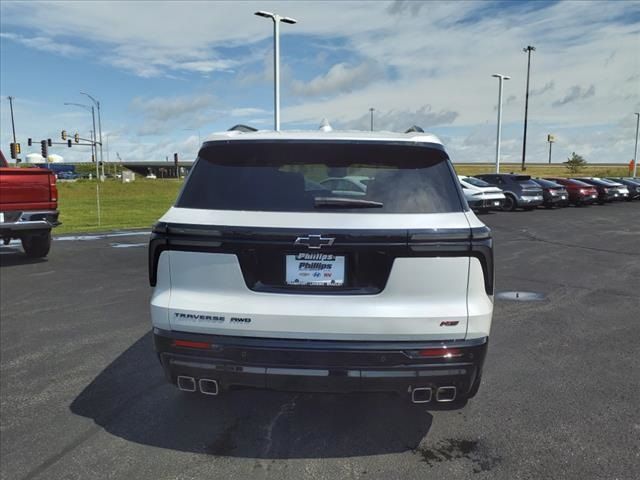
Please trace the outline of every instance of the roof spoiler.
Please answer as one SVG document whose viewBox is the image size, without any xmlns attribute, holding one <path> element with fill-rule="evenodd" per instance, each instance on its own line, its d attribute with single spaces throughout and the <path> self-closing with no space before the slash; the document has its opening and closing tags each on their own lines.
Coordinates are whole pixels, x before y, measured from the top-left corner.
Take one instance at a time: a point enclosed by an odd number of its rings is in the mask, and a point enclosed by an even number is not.
<svg viewBox="0 0 640 480">
<path fill-rule="evenodd" d="M 420 126 L 414 125 L 404 132 L 405 134 L 412 133 L 425 133 L 423 129 Z"/>
<path fill-rule="evenodd" d="M 242 124 L 238 124 L 228 129 L 228 131 L 237 131 L 247 133 L 253 132 L 257 132 L 259 130 L 258 129 Z"/>
</svg>

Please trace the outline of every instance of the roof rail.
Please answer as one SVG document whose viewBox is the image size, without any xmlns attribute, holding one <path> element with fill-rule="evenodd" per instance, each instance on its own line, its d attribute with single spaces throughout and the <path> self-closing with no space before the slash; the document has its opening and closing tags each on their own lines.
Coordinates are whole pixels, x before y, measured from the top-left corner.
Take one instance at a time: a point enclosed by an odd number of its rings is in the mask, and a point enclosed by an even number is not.
<svg viewBox="0 0 640 480">
<path fill-rule="evenodd" d="M 247 133 L 252 132 L 256 132 L 259 130 L 253 127 L 241 124 L 238 124 L 228 129 L 228 131 L 237 131 Z"/>
<path fill-rule="evenodd" d="M 425 133 L 423 129 L 420 127 L 416 125 L 414 125 L 404 132 L 405 134 L 412 133 Z"/>
</svg>

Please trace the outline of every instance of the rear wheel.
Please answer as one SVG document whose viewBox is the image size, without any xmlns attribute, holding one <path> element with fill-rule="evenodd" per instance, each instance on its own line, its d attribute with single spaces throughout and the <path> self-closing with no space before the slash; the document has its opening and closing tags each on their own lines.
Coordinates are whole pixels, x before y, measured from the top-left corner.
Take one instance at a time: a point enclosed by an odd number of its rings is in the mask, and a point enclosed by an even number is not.
<svg viewBox="0 0 640 480">
<path fill-rule="evenodd" d="M 514 197 L 510 195 L 505 195 L 505 200 L 502 206 L 502 210 L 505 211 L 513 211 L 515 210 L 517 205 Z"/>
<path fill-rule="evenodd" d="M 34 258 L 39 258 L 46 257 L 50 249 L 51 241 L 51 232 L 33 234 L 26 236 L 21 239 L 22 246 L 27 256 Z"/>
</svg>

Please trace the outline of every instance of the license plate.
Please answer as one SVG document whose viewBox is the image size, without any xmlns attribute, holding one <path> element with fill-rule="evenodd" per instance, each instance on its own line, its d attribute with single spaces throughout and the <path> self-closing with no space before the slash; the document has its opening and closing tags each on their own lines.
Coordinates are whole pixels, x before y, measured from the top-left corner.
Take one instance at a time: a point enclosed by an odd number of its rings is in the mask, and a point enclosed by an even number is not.
<svg viewBox="0 0 640 480">
<path fill-rule="evenodd" d="M 566 200 L 566 196 L 562 195 L 564 196 L 561 196 L 562 201 L 563 200 Z"/>
<path fill-rule="evenodd" d="M 493 204 L 495 206 L 499 206 L 500 204 L 500 202 L 498 201 L 494 201 Z"/>
<path fill-rule="evenodd" d="M 310 253 L 301 253 L 293 255 L 286 255 L 286 283 L 289 285 L 312 286 L 324 286 L 331 287 L 344 285 L 345 271 L 345 257 L 330 254 Z"/>
</svg>

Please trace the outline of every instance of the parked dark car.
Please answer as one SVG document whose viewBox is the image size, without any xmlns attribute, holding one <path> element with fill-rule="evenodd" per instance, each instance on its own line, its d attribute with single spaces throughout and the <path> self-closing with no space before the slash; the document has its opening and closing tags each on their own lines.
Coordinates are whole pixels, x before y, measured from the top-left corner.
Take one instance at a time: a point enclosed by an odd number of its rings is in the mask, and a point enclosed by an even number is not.
<svg viewBox="0 0 640 480">
<path fill-rule="evenodd" d="M 620 178 L 610 178 L 610 179 L 621 183 L 627 186 L 630 195 L 630 199 L 640 199 L 640 178 L 626 177 Z"/>
<path fill-rule="evenodd" d="M 597 201 L 598 199 L 598 192 L 595 187 L 587 183 L 578 180 L 558 177 L 548 177 L 545 179 L 564 186 L 568 193 L 570 203 L 576 206 L 589 205 Z"/>
<path fill-rule="evenodd" d="M 614 200 L 618 194 L 617 188 L 613 187 L 609 183 L 603 182 L 599 180 L 591 178 L 574 178 L 574 179 L 588 184 L 593 186 L 598 192 L 598 203 L 602 205 L 606 203 Z"/>
<path fill-rule="evenodd" d="M 636 196 L 640 195 L 640 192 L 636 190 L 637 182 L 630 181 L 618 178 L 613 178 L 607 177 L 600 180 L 613 182 L 622 186 L 617 188 L 622 191 L 621 199 L 628 201 L 632 201 Z"/>
<path fill-rule="evenodd" d="M 546 208 L 550 208 L 564 206 L 568 206 L 569 202 L 568 193 L 564 186 L 558 183 L 544 179 L 536 178 L 531 180 L 542 188 L 543 194 L 543 204 Z"/>
<path fill-rule="evenodd" d="M 538 206 L 543 204 L 543 193 L 542 189 L 539 185 L 532 181 L 530 175 L 508 174 L 481 174 L 475 176 L 504 191 L 505 199 L 502 209 L 505 211 L 512 211 L 519 207 L 525 210 L 532 210 Z"/>
<path fill-rule="evenodd" d="M 622 183 L 605 178 L 593 177 L 596 179 L 609 184 L 616 189 L 617 194 L 614 200 L 620 201 L 629 199 L 629 192 L 628 188 L 624 185 Z"/>
</svg>

